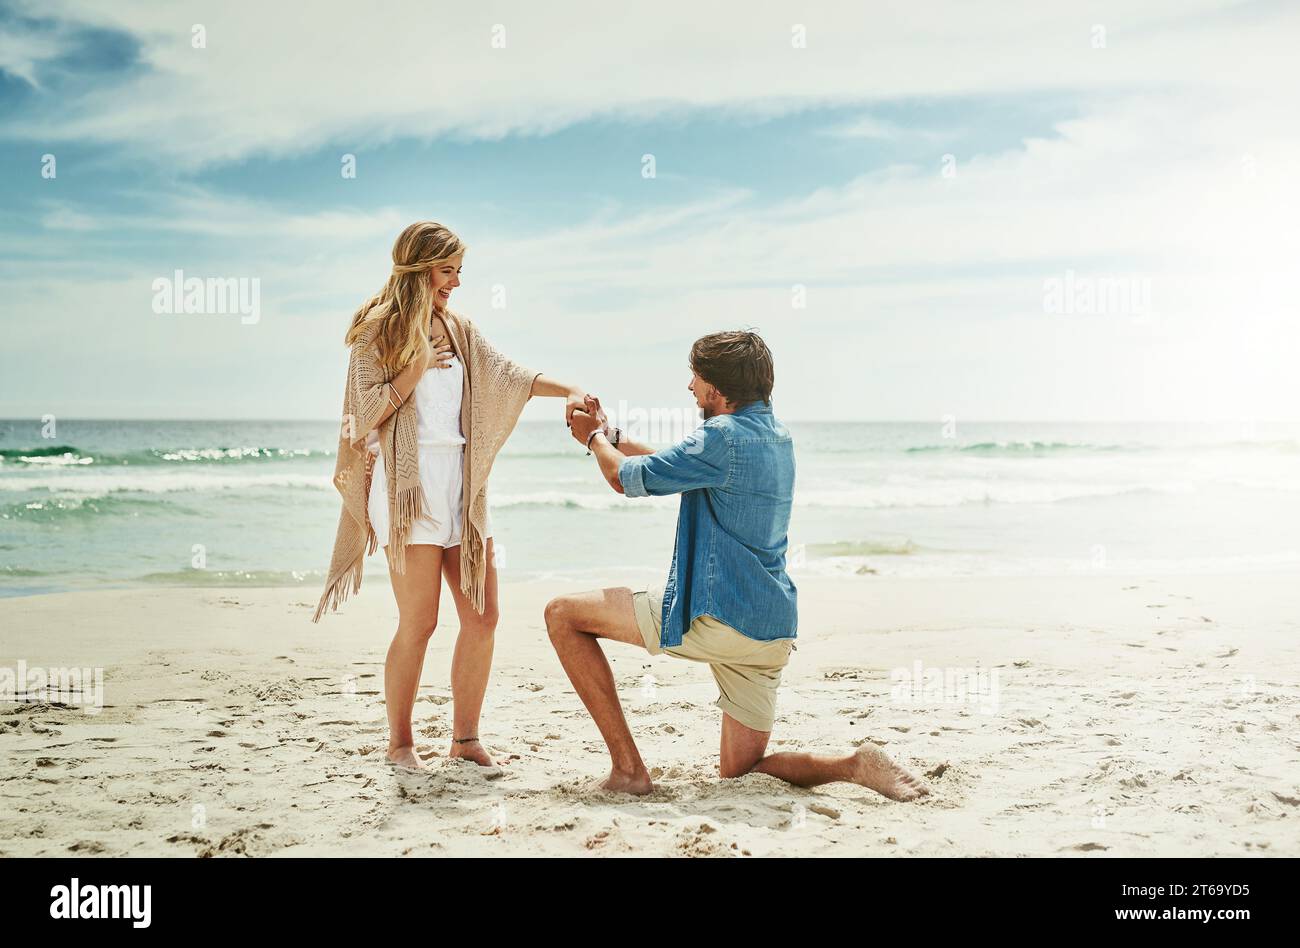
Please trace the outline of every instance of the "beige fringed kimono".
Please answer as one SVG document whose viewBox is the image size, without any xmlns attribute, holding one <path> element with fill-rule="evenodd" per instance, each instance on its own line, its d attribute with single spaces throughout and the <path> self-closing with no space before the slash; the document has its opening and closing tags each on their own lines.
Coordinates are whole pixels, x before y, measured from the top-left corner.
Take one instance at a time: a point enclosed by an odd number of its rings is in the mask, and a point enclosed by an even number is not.
<svg viewBox="0 0 1300 948">
<path fill-rule="evenodd" d="M 444 320 L 452 337 L 451 344 L 465 369 L 461 411 L 462 432 L 465 437 L 462 502 L 461 587 L 479 613 L 484 609 L 486 570 L 486 486 L 493 461 L 515 425 L 538 374 L 516 364 L 492 348 L 471 321 L 444 310 Z M 312 621 L 316 622 L 361 587 L 364 558 L 380 544 L 366 513 L 373 458 L 365 445 L 367 435 L 388 404 L 387 374 L 372 347 L 377 326 L 359 337 L 352 349 L 344 398 L 343 421 L 333 482 L 342 496 L 343 506 L 325 588 Z M 415 398 L 409 398 L 378 428 L 390 508 L 390 534 L 386 550 L 391 568 L 400 573 L 405 571 L 405 546 L 411 523 L 426 514 L 418 470 L 418 434 Z"/>
</svg>

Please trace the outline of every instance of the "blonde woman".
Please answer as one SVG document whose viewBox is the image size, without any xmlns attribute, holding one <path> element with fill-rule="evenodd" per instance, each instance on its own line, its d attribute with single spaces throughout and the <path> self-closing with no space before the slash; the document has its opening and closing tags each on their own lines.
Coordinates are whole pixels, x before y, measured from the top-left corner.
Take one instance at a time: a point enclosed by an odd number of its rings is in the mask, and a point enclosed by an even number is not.
<svg viewBox="0 0 1300 948">
<path fill-rule="evenodd" d="M 523 367 L 493 350 L 473 323 L 448 309 L 466 248 L 457 235 L 436 222 L 420 222 L 405 228 L 392 248 L 393 270 L 382 290 L 358 309 L 344 340 L 351 350 L 334 482 L 344 501 L 327 582 L 313 621 L 360 588 L 365 555 L 383 544 L 399 614 L 398 626 L 387 655 L 384 687 L 390 733 L 388 761 L 415 769 L 423 765 L 414 748 L 412 715 L 428 641 L 437 625 L 443 576 L 452 593 L 460 624 L 451 670 L 454 718 L 450 755 L 491 767 L 494 761 L 479 739 L 479 717 L 490 671 L 499 606 L 491 524 L 487 512 L 486 485 L 493 460 L 514 426 L 531 395 L 566 397 L 566 421 L 584 404 L 585 392 Z"/>
</svg>

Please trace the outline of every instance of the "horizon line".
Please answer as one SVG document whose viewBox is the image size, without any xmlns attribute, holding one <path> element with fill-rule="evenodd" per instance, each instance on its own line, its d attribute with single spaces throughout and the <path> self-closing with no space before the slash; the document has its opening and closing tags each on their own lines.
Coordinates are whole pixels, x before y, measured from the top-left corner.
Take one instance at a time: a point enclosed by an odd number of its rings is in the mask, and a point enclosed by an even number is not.
<svg viewBox="0 0 1300 948">
<path fill-rule="evenodd" d="M 1266 418 L 1247 416 L 1220 419 L 1102 418 L 964 418 L 955 415 L 956 424 L 1112 424 L 1227 425 L 1249 423 L 1256 425 L 1281 424 L 1300 424 L 1300 418 Z M 117 421 L 122 422 L 190 422 L 335 424 L 338 420 L 333 418 L 279 417 L 206 417 L 184 416 L 163 417 L 54 415 L 56 422 Z M 886 424 L 945 424 L 949 419 L 943 416 L 936 418 L 827 418 L 795 416 L 783 417 L 784 421 L 799 423 Z M 41 416 L 0 416 L 0 423 L 21 422 L 41 424 Z M 517 424 L 545 424 L 542 419 L 521 418 Z"/>
</svg>

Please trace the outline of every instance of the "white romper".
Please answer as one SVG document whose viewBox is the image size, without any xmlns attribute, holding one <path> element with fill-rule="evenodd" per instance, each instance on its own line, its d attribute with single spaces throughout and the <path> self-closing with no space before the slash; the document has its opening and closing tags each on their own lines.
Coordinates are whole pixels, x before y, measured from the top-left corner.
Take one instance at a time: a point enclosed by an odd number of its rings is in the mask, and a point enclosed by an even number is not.
<svg viewBox="0 0 1300 948">
<path fill-rule="evenodd" d="M 463 511 L 462 490 L 464 439 L 460 423 L 463 387 L 463 364 L 454 356 L 446 368 L 428 368 L 412 393 L 416 403 L 418 435 L 418 469 L 425 500 L 426 516 L 411 524 L 407 545 L 419 544 L 452 547 L 461 543 Z M 367 438 L 368 449 L 376 455 L 368 502 L 368 511 L 372 527 L 383 546 L 388 545 L 390 523 L 383 455 L 379 446 L 377 432 L 371 431 Z M 493 536 L 490 515 L 487 520 L 484 539 Z"/>
</svg>

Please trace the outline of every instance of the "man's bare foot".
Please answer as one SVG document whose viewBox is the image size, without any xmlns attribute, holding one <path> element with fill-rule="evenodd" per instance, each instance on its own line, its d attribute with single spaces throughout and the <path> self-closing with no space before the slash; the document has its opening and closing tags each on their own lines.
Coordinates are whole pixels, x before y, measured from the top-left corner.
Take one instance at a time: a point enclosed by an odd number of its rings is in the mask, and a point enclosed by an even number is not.
<svg viewBox="0 0 1300 948">
<path fill-rule="evenodd" d="M 448 757 L 453 758 L 464 758 L 472 761 L 482 767 L 493 767 L 497 765 L 480 741 L 474 740 L 463 743 L 457 743 L 453 740 Z"/>
<path fill-rule="evenodd" d="M 860 747 L 854 755 L 850 779 L 855 783 L 876 791 L 893 800 L 907 802 L 929 794 L 930 790 L 922 780 L 893 761 L 875 745 L 867 744 Z"/>
<path fill-rule="evenodd" d="M 637 795 L 645 795 L 650 793 L 654 788 L 648 772 L 643 769 L 638 772 L 625 772 L 614 769 L 605 781 L 600 784 L 601 789 L 613 792 L 619 792 Z"/>
<path fill-rule="evenodd" d="M 390 764 L 406 769 L 415 770 L 423 770 L 427 768 L 416 753 L 413 746 L 390 748 L 387 753 L 387 759 Z"/>
</svg>

